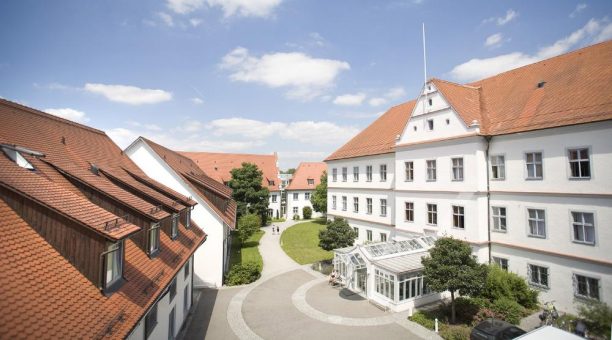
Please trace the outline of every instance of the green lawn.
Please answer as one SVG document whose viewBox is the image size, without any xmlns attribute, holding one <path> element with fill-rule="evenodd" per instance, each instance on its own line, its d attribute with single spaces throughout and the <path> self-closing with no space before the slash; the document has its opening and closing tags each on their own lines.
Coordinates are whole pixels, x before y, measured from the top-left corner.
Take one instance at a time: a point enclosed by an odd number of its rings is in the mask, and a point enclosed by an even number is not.
<svg viewBox="0 0 612 340">
<path fill-rule="evenodd" d="M 297 224 L 285 230 L 281 236 L 281 247 L 290 257 L 300 264 L 307 264 L 325 260 L 333 259 L 333 252 L 324 250 L 318 246 L 319 241 L 318 232 L 326 228 L 324 220 L 318 220 L 314 221 Z"/>
<path fill-rule="evenodd" d="M 239 238 L 235 235 L 232 235 L 232 242 L 230 258 L 230 269 L 233 265 L 242 263 L 253 262 L 259 264 L 261 269 L 263 266 L 263 261 L 258 249 L 259 241 L 263 235 L 265 231 L 259 230 L 254 234 L 243 244 L 241 243 Z"/>
</svg>

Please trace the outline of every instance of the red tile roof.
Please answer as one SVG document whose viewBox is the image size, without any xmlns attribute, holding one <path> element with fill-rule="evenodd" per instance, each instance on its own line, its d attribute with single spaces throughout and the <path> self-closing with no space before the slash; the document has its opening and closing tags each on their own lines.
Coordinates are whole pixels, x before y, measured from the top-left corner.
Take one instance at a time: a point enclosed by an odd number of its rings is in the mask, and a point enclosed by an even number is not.
<svg viewBox="0 0 612 340">
<path fill-rule="evenodd" d="M 320 184 L 320 178 L 324 171 L 326 171 L 327 167 L 326 163 L 322 162 L 303 162 L 299 164 L 299 165 L 294 174 L 290 183 L 285 190 L 314 190 L 316 186 Z M 313 184 L 309 186 L 308 181 L 309 179 L 312 180 Z"/>
<path fill-rule="evenodd" d="M 437 79 L 431 80 L 468 127 L 475 120 L 479 122 L 481 135 L 499 135 L 594 122 L 612 119 L 612 51 L 612 41 L 608 41 L 512 70 L 481 80 L 464 85 Z M 326 160 L 349 158 L 393 152 L 396 135 L 401 133 L 408 120 L 414 105 L 414 100 L 391 109 L 355 137 L 329 156 Z M 542 87 L 538 86 L 539 82 L 544 82 Z"/>
<path fill-rule="evenodd" d="M 237 203 L 231 198 L 232 190 L 228 187 L 210 177 L 191 159 L 143 137 L 138 137 L 145 143 L 180 176 L 192 189 L 200 194 L 199 196 L 217 213 L 230 228 L 235 228 Z M 215 200 L 210 198 L 211 194 L 216 195 L 219 199 Z"/>
<path fill-rule="evenodd" d="M 35 167 L 35 171 L 27 170 L 14 163 L 0 151 L 0 205 L 0 246 L 4 250 L 0 262 L 0 307 L 4 311 L 0 316 L 0 338 L 125 338 L 205 238 L 204 232 L 195 225 L 187 229 L 180 223 L 178 238 L 173 241 L 164 232 L 160 233 L 160 252 L 158 257 L 151 259 L 130 237 L 125 241 L 124 282 L 118 291 L 108 296 L 103 295 L 96 284 L 78 270 L 68 257 L 46 240 L 47 236 L 28 224 L 32 217 L 19 210 L 22 204 L 31 204 L 44 214 L 60 214 L 82 229 L 83 237 L 98 235 L 111 241 L 141 232 L 139 227 L 130 223 L 122 223 L 110 229 L 105 227 L 107 221 L 122 218 L 113 213 L 115 207 L 126 207 L 153 221 L 168 217 L 172 207 L 194 205 L 193 201 L 150 179 L 101 131 L 62 119 L 6 100 L 0 100 L 0 143 L 20 146 L 44 154 L 38 156 L 23 153 L 24 157 Z M 83 190 L 107 198 L 113 207 L 105 209 L 87 198 Z M 15 193 L 20 198 L 9 205 L 5 193 Z M 91 173 L 91 163 L 100 169 L 99 176 Z M 144 179 L 138 183 L 127 171 Z M 158 204 L 169 209 L 158 209 Z M 77 253 L 69 256 L 81 256 Z"/>
<path fill-rule="evenodd" d="M 192 159 L 206 174 L 221 183 L 225 183 L 231 181 L 231 170 L 235 168 L 240 168 L 244 162 L 256 164 L 263 173 L 262 185 L 272 191 L 279 191 L 280 187 L 279 170 L 277 164 L 278 160 L 276 154 L 270 155 L 248 154 L 216 153 L 208 152 L 178 152 L 181 154 Z M 274 181 L 273 185 L 269 185 L 269 181 Z"/>
</svg>

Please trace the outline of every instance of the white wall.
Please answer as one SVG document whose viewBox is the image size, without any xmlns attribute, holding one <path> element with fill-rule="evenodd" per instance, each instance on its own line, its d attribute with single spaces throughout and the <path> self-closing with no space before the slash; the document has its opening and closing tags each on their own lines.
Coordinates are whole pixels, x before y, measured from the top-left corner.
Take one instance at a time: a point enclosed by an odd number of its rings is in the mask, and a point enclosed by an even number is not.
<svg viewBox="0 0 612 340">
<path fill-rule="evenodd" d="M 378 155 L 331 161 L 327 161 L 328 188 L 353 188 L 376 189 L 393 189 L 395 169 L 394 154 L 390 153 L 388 154 Z M 387 164 L 387 180 L 383 182 L 380 176 L 380 164 Z M 371 182 L 366 181 L 366 166 L 371 164 L 373 172 Z M 353 179 L 353 167 L 359 166 L 359 181 L 355 182 Z M 346 183 L 342 181 L 342 168 L 346 166 L 348 175 Z M 337 168 L 338 174 L 336 183 L 334 182 L 332 174 L 334 168 Z"/>
<path fill-rule="evenodd" d="M 327 212 L 332 215 L 347 218 L 351 218 L 365 222 L 369 222 L 386 225 L 390 226 L 394 224 L 394 214 L 395 210 L 394 201 L 394 194 L 392 190 L 370 190 L 341 188 L 343 189 L 328 188 L 328 205 Z M 386 216 L 381 216 L 381 210 L 380 199 L 387 199 L 387 212 Z M 353 198 L 356 197 L 359 199 L 359 211 L 354 213 Z M 367 198 L 372 198 L 372 214 L 367 213 Z M 342 197 L 347 196 L 347 207 L 346 211 L 342 211 Z M 333 207 L 333 196 L 336 196 L 337 202 L 336 210 Z"/>
<path fill-rule="evenodd" d="M 369 223 L 363 221 L 347 218 L 347 221 L 352 228 L 358 228 L 358 237 L 355 242 L 355 244 L 362 244 L 367 242 L 367 230 L 372 231 L 372 242 L 380 242 L 381 238 L 380 234 L 387 234 L 387 240 L 390 241 L 394 235 L 394 228 L 392 227 L 377 224 Z M 328 214 L 328 219 L 332 219 L 337 215 Z"/>
<path fill-rule="evenodd" d="M 303 208 L 307 206 L 312 209 L 312 204 L 309 199 L 305 198 L 306 193 L 309 193 L 311 197 L 314 191 L 315 190 L 287 190 L 287 218 L 292 219 L 294 215 L 293 209 L 297 206 L 298 210 L 297 215 L 299 215 L 300 219 L 303 219 Z M 312 218 L 317 218 L 322 216 L 322 214 L 313 210 L 312 211 Z M 298 194 L 298 199 L 296 200 L 293 199 L 294 194 Z"/>
<path fill-rule="evenodd" d="M 192 197 L 198 203 L 191 212 L 191 218 L 207 235 L 207 241 L 196 250 L 194 263 L 196 276 L 194 283 L 196 287 L 218 287 L 222 286 L 224 270 L 224 240 L 227 236 L 227 227 L 222 220 L 206 202 L 195 192 L 156 154 L 146 145 L 142 141 L 138 141 L 124 152 L 150 177 L 176 191 L 184 195 Z"/>
<path fill-rule="evenodd" d="M 281 211 L 281 192 L 279 191 L 270 191 L 269 196 L 269 202 L 268 209 L 272 209 L 272 217 L 275 218 L 277 217 L 282 218 Z M 276 202 L 273 201 L 273 195 L 276 195 Z"/>
</svg>

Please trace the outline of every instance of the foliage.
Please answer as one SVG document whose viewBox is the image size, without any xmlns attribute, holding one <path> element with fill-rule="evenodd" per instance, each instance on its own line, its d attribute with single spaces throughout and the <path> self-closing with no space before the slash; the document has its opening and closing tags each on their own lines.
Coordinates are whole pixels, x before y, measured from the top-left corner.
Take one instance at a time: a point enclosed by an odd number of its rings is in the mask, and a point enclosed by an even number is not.
<svg viewBox="0 0 612 340">
<path fill-rule="evenodd" d="M 261 223 L 260 217 L 255 214 L 245 214 L 238 220 L 237 229 L 238 236 L 243 243 L 256 232 L 260 229 Z"/>
<path fill-rule="evenodd" d="M 520 320 L 525 314 L 525 308 L 515 301 L 508 298 L 503 297 L 494 301 L 492 305 L 492 309 L 496 314 L 500 316 L 499 318 L 513 324 L 519 324 Z"/>
<path fill-rule="evenodd" d="M 259 241 L 264 233 L 262 230 L 259 230 L 243 243 L 237 236 L 237 232 L 233 234 L 231 247 L 230 258 L 230 268 L 236 264 L 251 262 L 257 264 L 261 267 L 263 267 L 263 261 L 258 249 Z"/>
<path fill-rule="evenodd" d="M 301 217 L 297 214 L 294 214 L 292 219 L 295 220 L 299 220 L 300 218 Z"/>
<path fill-rule="evenodd" d="M 226 283 L 231 286 L 236 285 L 247 284 L 256 281 L 261 275 L 261 268 L 257 263 L 248 262 L 234 265 L 227 274 L 226 279 Z"/>
<path fill-rule="evenodd" d="M 466 325 L 452 325 L 442 324 L 439 329 L 439 333 L 441 337 L 447 340 L 466 340 L 470 339 L 470 336 L 472 328 Z"/>
<path fill-rule="evenodd" d="M 302 210 L 304 220 L 305 219 L 310 219 L 312 216 L 312 208 L 308 206 L 304 206 Z"/>
<path fill-rule="evenodd" d="M 351 228 L 346 220 L 341 218 L 336 217 L 333 222 L 328 220 L 327 228 L 319 232 L 319 240 L 320 238 L 319 246 L 326 250 L 331 250 L 345 247 L 352 246 L 357 236 L 356 232 Z"/>
<path fill-rule="evenodd" d="M 284 171 L 280 171 L 281 173 L 286 174 L 294 174 L 296 170 L 295 168 L 289 168 L 288 170 Z"/>
<path fill-rule="evenodd" d="M 269 192 L 267 188 L 262 186 L 263 172 L 254 164 L 244 162 L 241 168 L 235 168 L 231 170 L 231 179 L 228 184 L 233 191 L 232 196 L 237 203 L 237 214 L 238 218 L 249 213 L 254 213 L 259 215 L 264 226 L 267 219 L 267 215 L 269 196 Z"/>
<path fill-rule="evenodd" d="M 271 222 L 276 223 L 284 222 L 287 220 L 284 218 L 272 218 Z"/>
<path fill-rule="evenodd" d="M 488 274 L 484 290 L 481 292 L 480 296 L 493 301 L 504 298 L 512 300 L 517 302 L 524 307 L 530 309 L 536 308 L 538 304 L 538 292 L 530 288 L 525 279 L 514 273 L 508 272 L 496 265 L 490 265 L 488 268 Z"/>
<path fill-rule="evenodd" d="M 320 272 L 325 275 L 330 275 L 334 268 L 332 259 L 328 259 L 330 260 L 325 260 L 316 262 L 311 265 L 312 269 Z"/>
<path fill-rule="evenodd" d="M 324 171 L 320 179 L 320 183 L 315 189 L 310 199 L 314 211 L 324 214 L 326 214 L 327 210 L 327 173 L 328 172 Z"/>
<path fill-rule="evenodd" d="M 451 294 L 451 322 L 455 323 L 456 318 L 455 307 L 455 293 L 458 292 L 462 295 L 478 295 L 483 289 L 486 281 L 487 273 L 487 266 L 479 264 L 473 256 L 471 248 L 467 242 L 449 237 L 438 238 L 433 248 L 430 251 L 430 256 L 422 259 L 422 263 L 424 267 L 424 276 L 427 277 L 427 283 L 432 290 L 441 292 L 448 290 Z"/>
<path fill-rule="evenodd" d="M 408 319 L 412 321 L 419 324 L 424 327 L 428 329 L 433 330 L 435 326 L 435 322 L 433 317 L 431 315 L 421 311 L 417 311 Z"/>
<path fill-rule="evenodd" d="M 597 301 L 588 301 L 590 302 L 578 306 L 579 316 L 584 319 L 590 333 L 601 336 L 608 334 L 612 320 L 612 308 L 603 302 Z"/>
<path fill-rule="evenodd" d="M 281 236 L 281 246 L 285 253 L 295 261 L 300 264 L 305 264 L 317 262 L 323 260 L 329 260 L 333 258 L 333 253 L 322 249 L 319 245 L 319 231 L 325 229 L 325 224 L 314 222 L 306 222 L 297 224 L 286 229 Z"/>
</svg>

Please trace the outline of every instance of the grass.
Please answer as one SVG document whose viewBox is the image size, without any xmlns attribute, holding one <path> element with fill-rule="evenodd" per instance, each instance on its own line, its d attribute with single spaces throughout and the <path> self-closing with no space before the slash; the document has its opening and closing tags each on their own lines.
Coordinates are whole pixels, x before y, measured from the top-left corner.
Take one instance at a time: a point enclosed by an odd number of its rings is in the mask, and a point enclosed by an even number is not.
<svg viewBox="0 0 612 340">
<path fill-rule="evenodd" d="M 263 261 L 258 249 L 259 241 L 263 235 L 265 231 L 259 230 L 243 243 L 241 243 L 240 239 L 236 235 L 232 235 L 232 242 L 230 258 L 230 268 L 236 264 L 245 263 L 250 262 L 258 264 L 263 269 Z"/>
<path fill-rule="evenodd" d="M 281 236 L 281 246 L 288 256 L 300 264 L 307 264 L 325 260 L 333 259 L 333 252 L 324 250 L 318 246 L 319 241 L 318 232 L 326 228 L 325 220 L 317 220 L 313 221 L 297 224 L 285 230 Z"/>
</svg>

